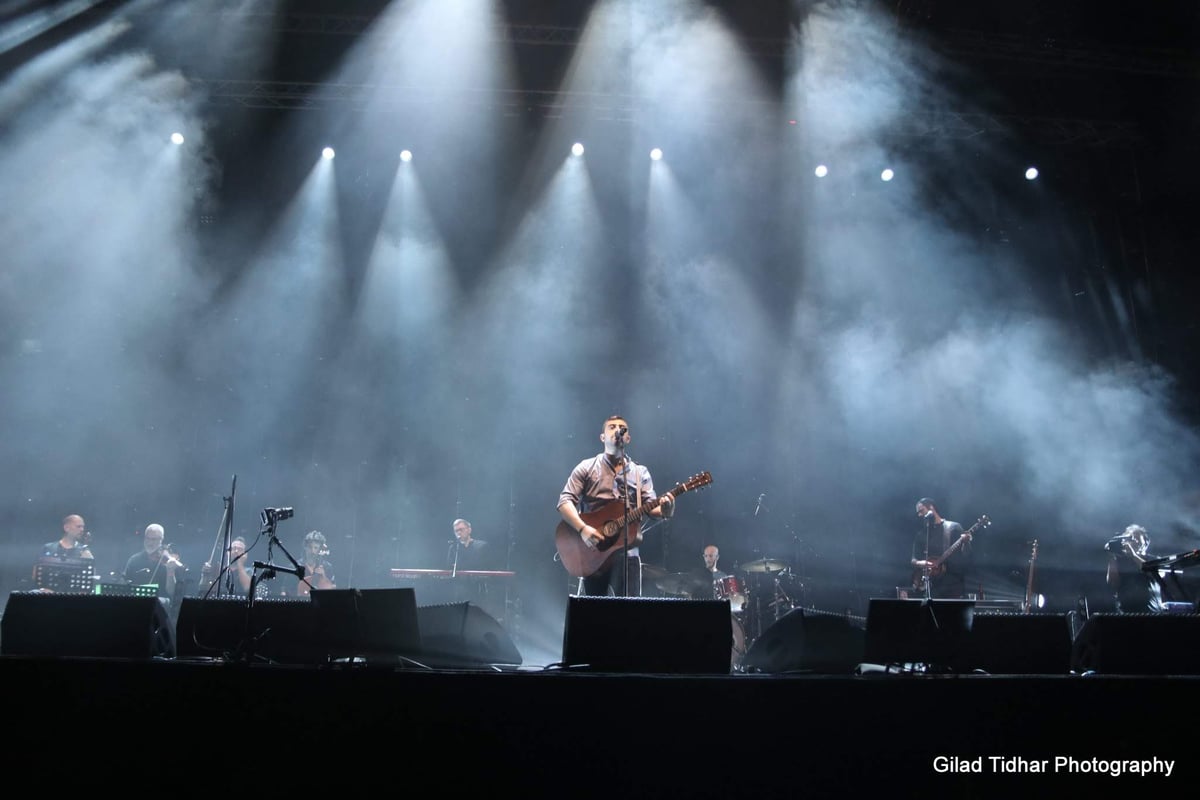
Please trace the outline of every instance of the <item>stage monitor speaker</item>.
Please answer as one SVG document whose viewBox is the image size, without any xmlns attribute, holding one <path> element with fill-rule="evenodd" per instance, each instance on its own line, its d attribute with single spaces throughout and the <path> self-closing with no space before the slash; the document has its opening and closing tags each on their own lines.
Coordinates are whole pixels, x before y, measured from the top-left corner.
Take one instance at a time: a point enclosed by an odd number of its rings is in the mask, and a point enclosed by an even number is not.
<svg viewBox="0 0 1200 800">
<path fill-rule="evenodd" d="M 729 601 L 595 597 L 570 597 L 566 613 L 562 659 L 564 666 L 600 672 L 680 673 L 685 674 L 726 674 L 730 673 L 733 636 Z"/>
<path fill-rule="evenodd" d="M 973 623 L 975 602 L 970 600 L 936 599 L 887 599 L 873 598 L 869 600 L 864 661 L 877 664 L 921 664 L 951 670 L 961 667 L 961 655 L 967 647 Z"/>
<path fill-rule="evenodd" d="M 176 628 L 178 658 L 250 659 L 292 664 L 323 663 L 329 655 L 314 641 L 316 626 L 311 601 L 307 599 L 257 599 L 251 609 L 244 599 L 222 598 L 184 598 L 181 603 Z"/>
<path fill-rule="evenodd" d="M 1072 669 L 1081 672 L 1127 675 L 1200 675 L 1200 614 L 1092 614 L 1083 625 L 1075 639 L 1071 656 Z"/>
<path fill-rule="evenodd" d="M 377 662 L 417 657 L 421 650 L 421 639 L 414 588 L 362 589 L 340 589 L 312 590 L 311 595 L 317 630 L 324 648 L 333 658 L 356 657 Z"/>
<path fill-rule="evenodd" d="M 845 616 L 804 610 L 797 608 L 776 621 L 752 644 L 743 661 L 743 667 L 747 672 L 770 673 L 806 672 L 828 674 L 850 674 L 863 662 L 865 649 L 865 631 Z"/>
<path fill-rule="evenodd" d="M 994 674 L 1027 675 L 1064 675 L 1070 672 L 1072 644 L 1072 614 L 990 612 L 986 613 L 977 611 L 974 615 L 971 633 L 962 659 L 958 666 L 964 671 L 979 670 Z"/>
<path fill-rule="evenodd" d="M 420 641 L 414 589 L 346 589 L 312 590 L 311 599 L 257 600 L 251 609 L 244 600 L 187 598 L 182 601 L 177 628 L 178 655 L 182 658 L 250 658 L 290 664 L 320 664 L 343 658 L 363 657 L 366 661 L 393 661 L 417 655 Z"/>
<path fill-rule="evenodd" d="M 0 625 L 0 654 L 11 655 L 142 659 L 175 657 L 174 631 L 165 606 L 155 597 L 140 597 L 30 592 L 13 592 L 9 596 Z"/>
<path fill-rule="evenodd" d="M 510 636 L 497 620 L 477 606 L 468 602 L 421 606 L 416 610 L 420 633 L 420 659 L 425 665 L 443 667 L 496 665 L 521 666 L 523 658 Z"/>
</svg>

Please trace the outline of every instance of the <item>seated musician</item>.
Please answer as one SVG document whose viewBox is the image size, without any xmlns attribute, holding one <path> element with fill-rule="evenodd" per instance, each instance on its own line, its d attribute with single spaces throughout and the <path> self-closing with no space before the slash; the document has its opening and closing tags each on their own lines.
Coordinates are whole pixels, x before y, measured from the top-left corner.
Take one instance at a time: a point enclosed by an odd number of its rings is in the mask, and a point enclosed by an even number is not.
<svg viewBox="0 0 1200 800">
<path fill-rule="evenodd" d="M 703 549 L 702 556 L 704 561 L 705 573 L 714 583 L 723 578 L 730 577 L 728 573 L 721 571 L 718 566 L 719 556 L 719 549 L 714 545 L 708 545 Z"/>
<path fill-rule="evenodd" d="M 238 536 L 231 540 L 229 550 L 229 563 L 225 572 L 219 579 L 220 585 L 214 589 L 212 584 L 218 580 L 217 572 L 220 563 L 206 562 L 203 567 L 203 587 L 207 596 L 247 597 L 252 580 L 252 573 L 247 567 L 249 559 L 246 555 L 246 543 L 243 537 Z M 268 592 L 266 585 L 259 582 L 256 592 L 256 598 L 265 597 Z"/>
<path fill-rule="evenodd" d="M 336 588 L 332 563 L 327 558 L 330 552 L 326 538 L 321 531 L 313 530 L 306 535 L 304 541 L 304 549 L 301 561 L 305 573 L 303 578 L 298 579 L 296 592 L 298 597 L 309 597 L 313 588 L 319 590 Z"/>
<path fill-rule="evenodd" d="M 45 561 L 78 564 L 91 563 L 95 558 L 89 546 L 90 534 L 86 530 L 84 519 L 78 515 L 68 515 L 62 522 L 63 535 L 58 539 L 42 544 L 40 556 L 33 566 L 32 580 L 39 590 L 46 591 L 68 590 L 72 587 L 62 585 L 59 576 L 43 575 L 40 571 Z M 73 587 L 76 591 L 82 587 Z"/>
<path fill-rule="evenodd" d="M 143 548 L 128 559 L 123 572 L 125 579 L 135 585 L 157 584 L 157 597 L 168 599 L 174 599 L 177 585 L 177 572 L 181 575 L 187 570 L 177 556 L 169 552 L 164 545 L 164 527 L 158 524 L 149 524 L 143 532 Z"/>
<path fill-rule="evenodd" d="M 62 524 L 63 534 L 58 540 L 48 542 L 42 546 L 42 557 L 51 557 L 75 559 L 94 559 L 89 544 L 90 536 L 86 530 L 84 519 L 78 515 L 70 515 L 65 517 Z"/>
<path fill-rule="evenodd" d="M 492 561 L 488 542 L 473 537 L 471 522 L 460 518 L 453 521 L 454 539 L 447 554 L 447 568 L 456 571 L 480 571 L 497 569 Z"/>
</svg>

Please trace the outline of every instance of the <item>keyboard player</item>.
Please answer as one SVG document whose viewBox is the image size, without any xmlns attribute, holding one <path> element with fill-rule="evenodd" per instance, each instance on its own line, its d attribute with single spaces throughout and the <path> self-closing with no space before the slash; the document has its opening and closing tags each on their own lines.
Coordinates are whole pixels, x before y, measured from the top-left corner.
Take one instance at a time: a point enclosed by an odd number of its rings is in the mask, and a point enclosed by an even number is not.
<svg viewBox="0 0 1200 800">
<path fill-rule="evenodd" d="M 491 558 L 491 552 L 487 541 L 473 537 L 471 523 L 464 519 L 454 519 L 453 526 L 454 539 L 450 543 L 446 561 L 446 568 L 455 571 L 468 571 L 491 570 L 496 568 Z"/>
<path fill-rule="evenodd" d="M 1153 557 L 1149 554 L 1150 538 L 1145 528 L 1141 525 L 1131 524 L 1110 539 L 1105 546 L 1109 556 L 1106 572 L 1106 581 L 1113 595 L 1117 613 L 1158 613 L 1164 610 L 1163 585 L 1158 571 L 1142 569 L 1142 565 Z"/>
</svg>

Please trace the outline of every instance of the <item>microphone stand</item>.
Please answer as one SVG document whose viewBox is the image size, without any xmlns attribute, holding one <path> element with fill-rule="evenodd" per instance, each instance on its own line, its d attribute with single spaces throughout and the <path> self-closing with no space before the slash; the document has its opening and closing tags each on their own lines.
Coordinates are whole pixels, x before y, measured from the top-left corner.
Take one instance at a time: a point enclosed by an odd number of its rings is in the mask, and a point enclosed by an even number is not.
<svg viewBox="0 0 1200 800">
<path fill-rule="evenodd" d="M 621 474 L 623 478 L 624 490 L 623 504 L 624 508 L 622 545 L 623 593 L 623 597 L 629 597 L 629 542 L 630 508 L 629 467 L 628 460 L 625 456 L 624 433 L 619 431 L 615 441 L 622 465 Z"/>
<path fill-rule="evenodd" d="M 279 572 L 296 575 L 303 582 L 306 572 L 305 567 L 299 564 L 286 549 L 276 535 L 276 529 L 279 517 L 272 508 L 262 512 L 263 527 L 260 533 L 267 535 L 267 562 L 254 561 L 248 596 L 244 635 L 239 655 L 241 660 L 250 661 L 254 656 L 254 646 L 260 638 L 269 633 L 269 628 L 254 637 L 250 637 L 252 614 L 260 581 L 273 579 Z M 289 568 L 272 563 L 272 549 L 277 545 L 294 567 Z"/>
<path fill-rule="evenodd" d="M 223 499 L 225 507 L 223 517 L 223 522 L 221 534 L 222 542 L 219 568 L 217 573 L 219 577 L 217 583 L 223 578 L 231 565 L 229 560 L 232 536 L 231 535 L 237 477 L 235 473 L 232 478 L 231 494 Z M 218 595 L 221 593 L 218 585 Z"/>
<path fill-rule="evenodd" d="M 451 578 L 455 578 L 457 575 L 457 571 L 459 555 L 461 551 L 461 542 L 456 538 L 452 546 L 453 548 L 453 556 L 452 563 Z"/>
</svg>

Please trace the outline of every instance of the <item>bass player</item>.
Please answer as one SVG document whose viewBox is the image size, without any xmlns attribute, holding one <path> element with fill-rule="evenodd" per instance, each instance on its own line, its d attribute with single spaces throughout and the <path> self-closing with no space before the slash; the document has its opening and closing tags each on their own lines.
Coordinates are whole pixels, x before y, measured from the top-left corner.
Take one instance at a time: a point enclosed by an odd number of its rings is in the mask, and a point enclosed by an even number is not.
<svg viewBox="0 0 1200 800">
<path fill-rule="evenodd" d="M 558 510 L 566 524 L 576 531 L 589 549 L 595 550 L 605 539 L 600 531 L 585 522 L 581 515 L 618 501 L 631 512 L 656 499 L 659 503 L 647 514 L 661 518 L 670 518 L 674 511 L 674 496 L 670 491 L 657 498 L 649 470 L 628 457 L 624 451 L 631 440 L 628 423 L 622 416 L 613 415 L 604 422 L 600 436 L 604 451 L 577 464 L 568 478 L 559 497 Z M 636 545 L 641 540 L 640 535 L 630 541 L 624 564 L 618 551 L 595 573 L 583 577 L 582 592 L 586 595 L 629 597 L 641 597 L 641 575 L 639 551 Z"/>
<path fill-rule="evenodd" d="M 935 598 L 965 598 L 968 574 L 972 560 L 970 545 L 970 534 L 966 534 L 960 523 L 943 518 L 931 498 L 923 497 L 916 504 L 916 514 L 922 523 L 914 538 L 911 562 L 914 572 L 914 589 L 923 595 Z M 965 536 L 966 540 L 958 544 L 959 538 Z"/>
</svg>

